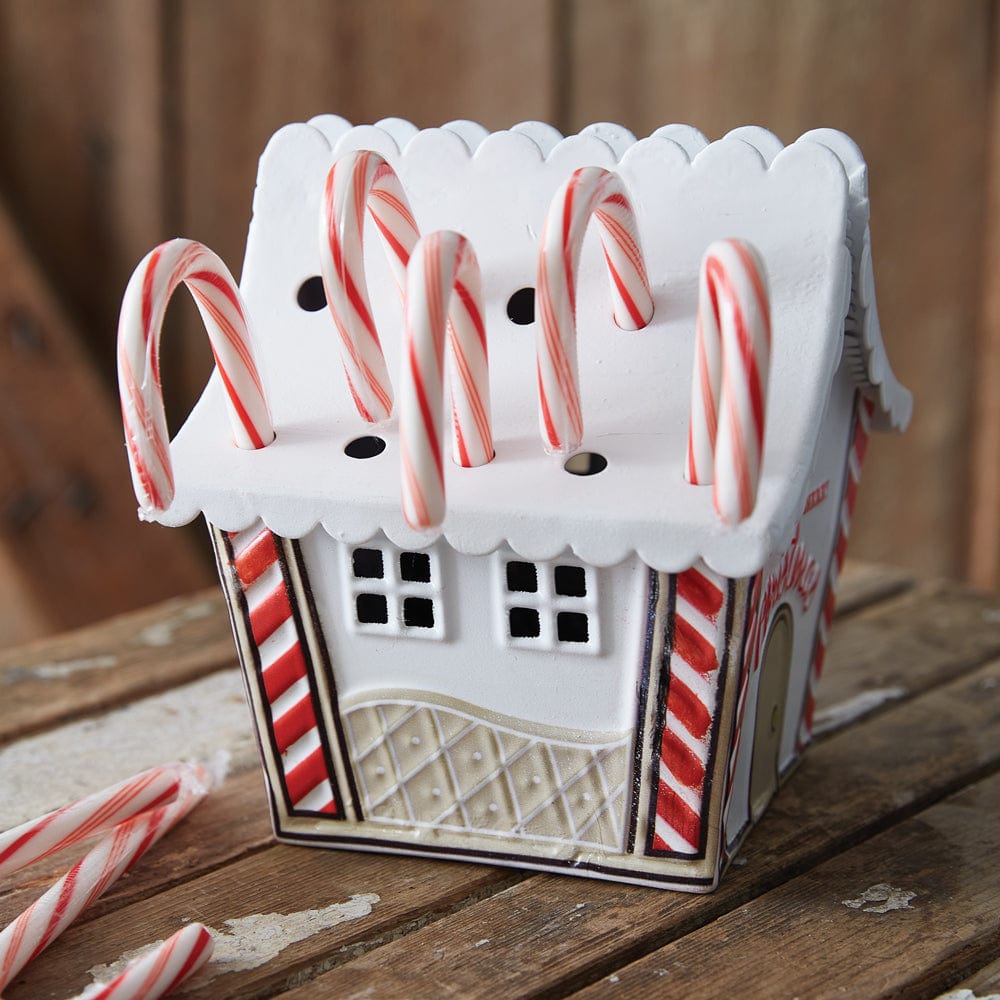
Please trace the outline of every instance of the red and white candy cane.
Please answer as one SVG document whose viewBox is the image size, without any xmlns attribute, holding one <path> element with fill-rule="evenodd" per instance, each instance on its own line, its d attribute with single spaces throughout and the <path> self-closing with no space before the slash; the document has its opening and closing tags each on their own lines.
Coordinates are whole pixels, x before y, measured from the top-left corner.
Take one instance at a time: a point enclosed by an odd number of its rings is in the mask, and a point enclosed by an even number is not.
<svg viewBox="0 0 1000 1000">
<path fill-rule="evenodd" d="M 393 393 L 381 344 L 371 308 L 365 272 L 363 243 L 366 209 L 370 214 L 382 239 L 392 273 L 401 292 L 405 285 L 406 267 L 419 233 L 411 210 L 395 172 L 380 154 L 364 150 L 347 153 L 336 160 L 326 179 L 320 223 L 320 263 L 327 301 L 340 336 L 341 357 L 352 396 L 361 416 L 370 423 L 387 419 L 392 411 Z"/>
<path fill-rule="evenodd" d="M 469 241 L 457 232 L 439 231 L 424 237 L 416 244 L 407 272 L 399 424 L 403 513 L 408 524 L 417 530 L 440 525 L 445 513 L 444 461 L 442 451 L 442 417 L 446 343 L 451 356 L 452 447 L 454 463 L 470 468 L 491 462 L 494 452 L 491 425 L 487 343 L 483 318 L 479 264 Z"/>
<path fill-rule="evenodd" d="M 262 448 L 274 439 L 272 422 L 253 355 L 252 341 L 245 307 L 234 279 L 219 257 L 200 243 L 176 238 L 157 247 L 142 260 L 130 278 L 123 299 L 118 328 L 118 377 L 126 440 L 135 492 L 143 511 L 163 511 L 169 507 L 175 491 L 159 369 L 159 343 L 164 315 L 170 298 L 182 282 L 189 288 L 206 327 L 217 368 L 225 387 L 231 426 L 236 445 L 246 449 Z"/>
<path fill-rule="evenodd" d="M 154 767 L 116 785 L 0 834 L 0 877 L 43 859 L 95 834 L 102 832 L 143 812 L 173 799 L 179 792 L 187 774 L 185 765 Z"/>
<path fill-rule="evenodd" d="M 765 269 L 757 251 L 745 240 L 727 239 L 711 244 L 703 258 L 700 277 L 694 371 L 686 475 L 693 484 L 714 484 L 714 504 L 722 520 L 735 524 L 747 518 L 754 508 L 761 471 L 771 340 L 769 293 Z"/>
<path fill-rule="evenodd" d="M 212 783 L 205 769 L 195 764 L 175 764 L 159 769 L 168 782 L 175 780 L 175 792 L 168 802 L 159 794 L 141 811 L 118 823 L 105 833 L 89 853 L 43 895 L 0 933 L 0 991 L 4 988 L 22 968 L 49 945 L 82 910 L 96 899 L 202 799 Z M 16 855 L 24 865 L 78 839 L 65 827 L 67 812 L 59 810 L 13 831 L 16 835 L 7 846 L 18 845 Z M 125 783 L 85 800 L 89 805 L 78 818 L 85 837 L 97 828 L 93 816 L 97 798 L 104 796 L 111 815 L 126 815 L 130 807 L 119 798 Z M 132 787 L 137 802 L 147 795 L 147 787 Z M 58 839 L 47 836 L 47 829 L 53 826 L 63 827 Z M 32 838 L 39 844 L 35 851 L 29 846 Z"/>
<path fill-rule="evenodd" d="M 636 330 L 648 325 L 653 313 L 653 303 L 640 244 L 635 216 L 622 180 L 617 174 L 597 166 L 577 169 L 555 195 L 549 209 L 542 234 L 537 283 L 537 295 L 540 323 L 537 345 L 537 363 L 540 400 L 540 422 L 543 440 L 549 452 L 569 453 L 582 442 L 583 429 L 578 380 L 576 336 L 576 280 L 583 239 L 592 216 L 597 221 L 612 289 L 615 322 L 621 329 Z"/>
<path fill-rule="evenodd" d="M 80 994 L 75 1000 L 154 1000 L 167 995 L 201 968 L 212 955 L 213 939 L 207 928 L 199 923 L 191 923 L 147 954 L 129 963 L 121 973 L 107 984 L 95 984 Z"/>
</svg>

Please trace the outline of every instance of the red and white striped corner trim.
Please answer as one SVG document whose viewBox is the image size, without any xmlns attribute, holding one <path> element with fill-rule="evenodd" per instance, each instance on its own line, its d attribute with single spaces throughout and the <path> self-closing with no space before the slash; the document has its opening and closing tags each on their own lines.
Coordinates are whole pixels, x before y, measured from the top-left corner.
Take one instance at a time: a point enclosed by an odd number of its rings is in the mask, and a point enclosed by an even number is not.
<svg viewBox="0 0 1000 1000">
<path fill-rule="evenodd" d="M 848 454 L 846 477 L 840 511 L 840 523 L 831 561 L 818 627 L 816 643 L 805 696 L 797 743 L 800 750 L 811 741 L 816 692 L 824 664 L 829 632 L 833 619 L 836 601 L 836 594 L 846 552 L 862 468 L 870 435 L 874 404 L 870 399 L 858 397 L 852 441 Z"/>
<path fill-rule="evenodd" d="M 246 602 L 251 640 L 256 649 L 263 695 L 267 705 L 271 741 L 277 753 L 287 799 L 291 811 L 338 815 L 342 813 L 317 720 L 319 713 L 309 679 L 305 640 L 292 609 L 292 596 L 282 569 L 282 560 L 277 537 L 258 522 L 245 531 L 228 535 L 232 553 L 232 566 Z"/>
<path fill-rule="evenodd" d="M 648 853 L 700 854 L 707 808 L 704 794 L 708 784 L 724 650 L 727 641 L 726 624 L 727 580 L 700 565 L 677 575 L 673 614 L 673 633 L 666 698 L 659 752 L 655 815 Z"/>
</svg>

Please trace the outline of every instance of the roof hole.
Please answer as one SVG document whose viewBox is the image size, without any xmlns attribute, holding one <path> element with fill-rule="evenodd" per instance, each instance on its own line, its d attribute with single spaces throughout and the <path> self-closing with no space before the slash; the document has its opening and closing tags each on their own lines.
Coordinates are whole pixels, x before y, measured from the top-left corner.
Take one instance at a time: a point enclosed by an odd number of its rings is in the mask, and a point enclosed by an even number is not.
<svg viewBox="0 0 1000 1000">
<path fill-rule="evenodd" d="M 508 301 L 507 308 L 508 317 L 515 325 L 531 325 L 535 320 L 535 289 L 531 287 L 524 287 L 515 292 Z"/>
<path fill-rule="evenodd" d="M 300 308 L 309 312 L 317 312 L 323 310 L 326 306 L 327 302 L 322 277 L 317 275 L 305 280 L 300 286 L 297 293 L 297 302 Z"/>
<path fill-rule="evenodd" d="M 565 471 L 577 476 L 592 476 L 601 472 L 609 465 L 606 459 L 602 454 L 591 452 L 580 452 L 570 457 L 564 464 Z"/>
<path fill-rule="evenodd" d="M 368 435 L 354 439 L 345 446 L 344 450 L 345 454 L 354 459 L 366 459 L 375 457 L 383 452 L 386 447 L 386 442 L 378 436 Z"/>
</svg>

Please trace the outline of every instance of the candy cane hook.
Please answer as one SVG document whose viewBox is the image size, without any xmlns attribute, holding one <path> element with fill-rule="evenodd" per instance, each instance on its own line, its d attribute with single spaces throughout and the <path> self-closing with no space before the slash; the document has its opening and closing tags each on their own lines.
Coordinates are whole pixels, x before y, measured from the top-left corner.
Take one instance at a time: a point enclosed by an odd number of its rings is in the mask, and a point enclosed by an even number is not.
<svg viewBox="0 0 1000 1000">
<path fill-rule="evenodd" d="M 118 376 L 124 428 L 135 493 L 143 511 L 164 511 L 169 507 L 175 492 L 159 369 L 159 345 L 164 315 L 171 296 L 182 282 L 188 287 L 201 314 L 225 390 L 231 426 L 236 444 L 245 449 L 261 449 L 274 439 L 274 430 L 255 361 L 246 310 L 236 284 L 225 264 L 208 248 L 191 240 L 175 239 L 158 246 L 142 260 L 130 278 L 123 299 L 118 328 Z"/>
<path fill-rule="evenodd" d="M 739 523 L 753 511 L 760 479 L 771 346 L 770 304 L 766 273 L 758 251 L 745 241 L 730 239 L 711 244 L 703 258 L 700 275 L 694 372 L 686 476 L 694 484 L 714 483 L 713 498 L 717 512 L 726 523 Z"/>
<path fill-rule="evenodd" d="M 421 238 L 414 248 L 407 272 L 399 427 L 403 513 L 408 524 L 416 530 L 440 525 L 445 513 L 444 463 L 442 453 L 442 421 L 445 348 L 451 353 L 452 446 L 455 463 L 470 468 L 488 463 L 495 456 L 491 428 L 487 346 L 482 312 L 479 265 L 470 243 L 458 233 L 442 230 Z"/>
<path fill-rule="evenodd" d="M 615 323 L 622 329 L 635 330 L 645 327 L 652 317 L 653 303 L 639 240 L 635 216 L 621 177 L 597 166 L 577 169 L 555 195 L 549 209 L 542 234 L 537 283 L 540 323 L 537 345 L 537 361 L 540 407 L 540 427 L 547 451 L 568 454 L 582 442 L 583 428 L 579 392 L 576 339 L 576 280 L 583 241 L 591 216 L 597 220 L 613 294 Z"/>
<path fill-rule="evenodd" d="M 363 246 L 365 215 L 367 209 L 380 233 L 392 272 L 401 292 L 405 283 L 406 266 L 419 233 L 411 210 L 394 170 L 378 153 L 363 150 L 348 153 L 337 160 L 326 178 L 320 224 L 320 263 L 327 301 L 340 336 L 341 358 L 354 402 L 362 418 L 369 422 L 378 422 L 389 417 L 393 402 L 392 390 L 382 347 L 372 313 L 365 274 Z"/>
</svg>

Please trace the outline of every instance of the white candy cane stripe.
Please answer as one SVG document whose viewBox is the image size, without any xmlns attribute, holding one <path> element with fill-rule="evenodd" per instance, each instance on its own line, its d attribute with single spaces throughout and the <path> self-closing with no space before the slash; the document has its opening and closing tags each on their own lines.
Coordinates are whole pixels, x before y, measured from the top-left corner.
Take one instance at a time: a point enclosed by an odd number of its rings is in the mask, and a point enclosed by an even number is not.
<svg viewBox="0 0 1000 1000">
<path fill-rule="evenodd" d="M 41 897 L 0 933 L 0 989 L 4 988 L 24 966 L 48 946 L 85 907 L 95 900 L 173 826 L 188 813 L 207 792 L 211 782 L 205 770 L 197 765 L 171 765 L 180 770 L 181 780 L 175 798 L 166 804 L 155 806 L 119 824 L 105 834 L 90 852 Z"/>
<path fill-rule="evenodd" d="M 209 249 L 194 241 L 177 239 L 161 244 L 142 260 L 129 280 L 123 299 L 118 328 L 118 377 L 126 441 L 136 497 L 145 511 L 164 511 L 173 499 L 174 485 L 159 368 L 159 343 L 164 315 L 171 296 L 182 282 L 188 287 L 201 314 L 224 387 L 234 440 L 240 448 L 259 449 L 274 439 L 273 426 L 254 358 L 252 340 L 245 307 L 234 279 L 222 261 Z"/>
<path fill-rule="evenodd" d="M 362 418 L 373 423 L 389 417 L 394 400 L 384 355 L 371 308 L 365 273 L 363 242 L 366 210 L 370 213 L 382 239 L 390 266 L 400 291 L 404 287 L 406 267 L 419 233 L 409 205 L 394 170 L 378 153 L 363 150 L 349 152 L 335 162 L 326 179 L 320 225 L 320 263 L 327 301 L 340 336 L 341 356 L 352 397 Z"/>
<path fill-rule="evenodd" d="M 764 267 L 755 249 L 744 241 L 729 239 L 711 244 L 703 259 L 700 276 L 694 370 L 686 474 L 693 484 L 714 484 L 714 506 L 724 521 L 734 524 L 745 519 L 753 511 L 761 470 L 771 343 L 769 295 Z"/>
<path fill-rule="evenodd" d="M 291 809 L 337 815 L 340 811 L 329 772 L 317 721 L 317 711 L 309 682 L 304 639 L 293 616 L 292 599 L 282 570 L 277 540 L 271 531 L 258 522 L 249 529 L 229 536 L 233 551 L 232 565 L 247 604 L 250 632 L 259 660 L 264 697 L 267 701 L 271 734 L 279 756 L 284 786 Z"/>
<path fill-rule="evenodd" d="M 156 1000 L 167 995 L 196 973 L 210 959 L 213 949 L 213 939 L 208 929 L 200 923 L 192 923 L 180 930 L 149 953 L 129 963 L 122 973 L 106 984 L 94 984 L 74 1000 Z"/>
<path fill-rule="evenodd" d="M 726 638 L 726 580 L 701 565 L 677 575 L 673 617 L 673 636 L 663 728 L 660 735 L 659 772 L 654 825 L 650 845 L 651 852 L 694 854 L 698 852 L 703 830 L 705 792 L 708 780 L 713 723 L 717 705 L 722 653 Z"/>
<path fill-rule="evenodd" d="M 844 491 L 841 503 L 840 522 L 824 594 L 819 626 L 803 709 L 797 742 L 801 750 L 811 741 L 816 693 L 824 665 L 827 641 L 835 610 L 837 587 L 845 558 L 851 524 L 855 507 L 861 472 L 870 434 L 874 405 L 870 399 L 859 397 L 851 446 L 849 450 Z"/>
<path fill-rule="evenodd" d="M 442 440 L 444 360 L 446 345 L 452 356 L 451 394 L 453 459 L 460 466 L 471 467 L 489 463 L 494 454 L 491 426 L 487 344 L 482 311 L 479 266 L 470 243 L 458 233 L 443 231 L 423 236 L 414 249 L 407 275 L 399 424 L 403 512 L 409 526 L 420 529 L 436 526 L 443 520 L 446 508 Z"/>
<path fill-rule="evenodd" d="M 144 811 L 162 804 L 177 795 L 187 770 L 180 765 L 153 768 L 114 786 L 0 834 L 0 877 L 60 851 L 86 838 L 106 830 Z"/>
<path fill-rule="evenodd" d="M 635 216 L 621 177 L 597 166 L 577 169 L 554 196 L 545 221 L 541 241 L 537 283 L 538 310 L 540 321 L 537 343 L 537 364 L 540 405 L 540 427 L 547 450 L 562 453 L 573 451 L 582 441 L 583 425 L 579 394 L 576 337 L 576 279 L 584 237 L 591 218 L 596 218 L 612 288 L 615 321 L 621 329 L 636 330 L 646 326 L 652 317 L 653 304 L 639 240 Z"/>
</svg>

